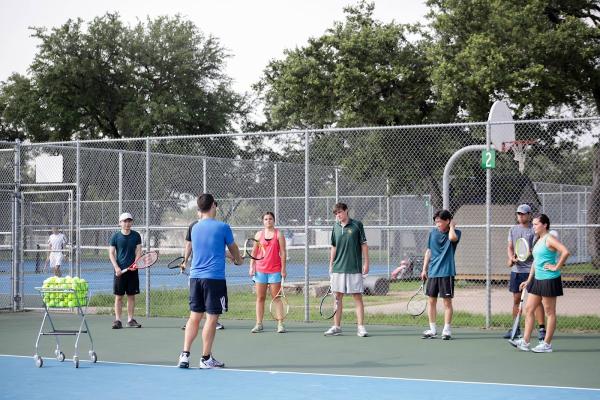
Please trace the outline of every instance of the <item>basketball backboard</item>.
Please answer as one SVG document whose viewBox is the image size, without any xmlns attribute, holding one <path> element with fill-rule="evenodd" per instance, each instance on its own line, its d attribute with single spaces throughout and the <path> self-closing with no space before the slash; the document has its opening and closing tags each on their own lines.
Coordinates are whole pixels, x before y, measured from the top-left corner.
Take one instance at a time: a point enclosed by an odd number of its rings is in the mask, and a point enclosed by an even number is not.
<svg viewBox="0 0 600 400">
<path fill-rule="evenodd" d="M 514 123 L 507 123 L 503 124 L 494 124 L 490 126 L 490 139 L 496 150 L 504 152 L 508 151 L 510 146 L 508 147 L 503 144 L 506 143 L 515 141 L 515 128 Z M 502 101 L 495 101 L 491 108 L 488 119 L 489 122 L 508 122 L 513 121 L 512 112 L 506 103 Z"/>
</svg>

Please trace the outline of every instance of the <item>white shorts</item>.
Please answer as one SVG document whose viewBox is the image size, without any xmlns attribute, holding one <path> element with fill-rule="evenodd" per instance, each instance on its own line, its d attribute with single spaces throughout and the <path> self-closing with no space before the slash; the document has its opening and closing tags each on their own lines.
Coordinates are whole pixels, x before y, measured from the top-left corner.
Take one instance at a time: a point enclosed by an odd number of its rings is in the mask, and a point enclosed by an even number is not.
<svg viewBox="0 0 600 400">
<path fill-rule="evenodd" d="M 333 292 L 337 292 L 347 294 L 363 293 L 363 277 L 361 273 L 354 273 L 350 274 L 346 273 L 333 273 L 331 279 L 331 287 Z"/>
<path fill-rule="evenodd" d="M 58 265 L 62 265 L 63 263 L 64 258 L 62 253 L 60 252 L 53 252 L 50 254 L 49 261 L 49 265 L 50 267 L 54 267 Z"/>
</svg>

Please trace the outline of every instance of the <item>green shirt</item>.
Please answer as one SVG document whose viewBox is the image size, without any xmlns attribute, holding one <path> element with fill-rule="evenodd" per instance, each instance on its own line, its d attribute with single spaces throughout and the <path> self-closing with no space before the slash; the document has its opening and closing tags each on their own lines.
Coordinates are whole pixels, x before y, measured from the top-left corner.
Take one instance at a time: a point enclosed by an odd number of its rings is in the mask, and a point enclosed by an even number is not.
<svg viewBox="0 0 600 400">
<path fill-rule="evenodd" d="M 331 245 L 336 248 L 336 254 L 333 263 L 333 273 L 362 273 L 362 244 L 366 243 L 366 237 L 362 222 L 350 218 L 348 222 L 343 228 L 339 222 L 335 223 L 332 231 L 331 240 Z"/>
</svg>

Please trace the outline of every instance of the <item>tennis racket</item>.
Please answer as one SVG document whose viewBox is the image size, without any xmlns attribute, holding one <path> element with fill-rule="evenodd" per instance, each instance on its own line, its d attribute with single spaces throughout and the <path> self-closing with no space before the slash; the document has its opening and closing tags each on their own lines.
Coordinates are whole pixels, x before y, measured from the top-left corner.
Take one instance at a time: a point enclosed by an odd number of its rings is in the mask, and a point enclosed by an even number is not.
<svg viewBox="0 0 600 400">
<path fill-rule="evenodd" d="M 282 277 L 280 288 L 276 296 L 272 300 L 269 307 L 269 310 L 273 319 L 279 321 L 283 321 L 289 312 L 289 303 L 285 294 L 284 289 L 284 280 Z"/>
<path fill-rule="evenodd" d="M 523 304 L 526 294 L 526 289 L 525 287 L 521 293 L 521 296 L 518 311 L 514 321 L 513 324 L 510 337 L 510 340 L 514 340 L 516 336 L 518 330 L 519 330 Z"/>
<path fill-rule="evenodd" d="M 144 253 L 139 257 L 135 260 L 133 264 L 120 272 L 124 273 L 128 271 L 133 271 L 150 267 L 155 264 L 158 260 L 158 251 L 150 251 L 145 253 Z"/>
<path fill-rule="evenodd" d="M 522 262 L 526 261 L 529 257 L 530 254 L 529 245 L 528 241 L 524 238 L 518 238 L 515 244 L 515 255 L 518 260 Z"/>
<path fill-rule="evenodd" d="M 253 238 L 247 238 L 244 244 L 244 254 L 245 254 L 243 258 L 250 258 L 256 260 L 261 260 L 265 258 L 266 254 L 266 247 L 257 240 Z"/>
<path fill-rule="evenodd" d="M 337 311 L 337 299 L 335 295 L 332 291 L 331 285 L 330 285 L 325 295 L 321 298 L 319 310 L 321 316 L 325 319 L 329 319 L 333 318 Z"/>
<path fill-rule="evenodd" d="M 423 281 L 421 285 L 417 291 L 409 300 L 407 304 L 407 312 L 414 317 L 422 315 L 426 311 L 428 297 L 425 294 L 425 281 Z"/>
<path fill-rule="evenodd" d="M 189 275 L 185 267 L 182 270 L 181 265 L 183 263 L 185 258 L 181 256 L 174 259 L 170 262 L 167 264 L 167 268 L 172 271 L 173 271 L 174 274 L 180 274 Z"/>
</svg>

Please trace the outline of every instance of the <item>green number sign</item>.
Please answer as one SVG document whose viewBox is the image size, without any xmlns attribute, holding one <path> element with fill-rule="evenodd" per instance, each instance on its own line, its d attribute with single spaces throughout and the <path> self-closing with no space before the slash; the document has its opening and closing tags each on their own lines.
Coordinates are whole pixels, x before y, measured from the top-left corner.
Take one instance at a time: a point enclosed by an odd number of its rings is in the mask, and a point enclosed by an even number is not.
<svg viewBox="0 0 600 400">
<path fill-rule="evenodd" d="M 493 149 L 488 150 L 490 151 L 484 150 L 482 152 L 481 163 L 481 167 L 484 169 L 494 169 L 495 167 L 495 150 Z"/>
</svg>

